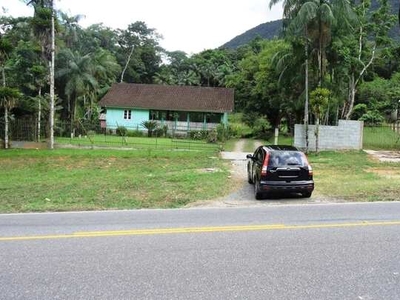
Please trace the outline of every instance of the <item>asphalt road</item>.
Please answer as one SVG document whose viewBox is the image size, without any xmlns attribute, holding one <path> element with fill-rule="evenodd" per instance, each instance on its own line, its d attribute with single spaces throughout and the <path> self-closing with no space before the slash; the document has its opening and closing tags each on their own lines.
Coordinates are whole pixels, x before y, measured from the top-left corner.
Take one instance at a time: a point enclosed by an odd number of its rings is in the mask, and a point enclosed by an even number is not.
<svg viewBox="0 0 400 300">
<path fill-rule="evenodd" d="M 0 299 L 361 299 L 400 299 L 400 202 L 387 203 L 282 205 L 233 208 L 200 208 L 169 210 L 152 210 L 4 215 L 0 215 Z"/>
</svg>

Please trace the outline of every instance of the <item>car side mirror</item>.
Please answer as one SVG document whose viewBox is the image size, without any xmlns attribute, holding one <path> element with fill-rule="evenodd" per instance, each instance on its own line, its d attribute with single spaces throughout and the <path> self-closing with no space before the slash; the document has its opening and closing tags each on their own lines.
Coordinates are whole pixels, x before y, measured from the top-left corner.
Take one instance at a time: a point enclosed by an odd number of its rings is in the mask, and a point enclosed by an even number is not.
<svg viewBox="0 0 400 300">
<path fill-rule="evenodd" d="M 248 159 L 254 159 L 253 155 L 251 154 L 247 154 L 246 157 Z"/>
</svg>

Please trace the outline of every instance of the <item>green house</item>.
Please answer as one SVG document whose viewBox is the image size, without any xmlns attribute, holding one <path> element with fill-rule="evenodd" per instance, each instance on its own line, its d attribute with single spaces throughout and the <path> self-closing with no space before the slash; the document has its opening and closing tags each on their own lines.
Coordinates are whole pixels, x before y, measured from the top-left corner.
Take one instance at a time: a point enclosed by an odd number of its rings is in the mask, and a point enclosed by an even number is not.
<svg viewBox="0 0 400 300">
<path fill-rule="evenodd" d="M 123 126 L 130 130 L 146 130 L 142 125 L 144 121 L 155 120 L 159 126 L 168 126 L 168 130 L 179 132 L 184 132 L 214 129 L 218 124 L 222 123 L 227 124 L 227 119 L 228 113 L 232 112 L 234 107 L 234 90 L 229 88 L 209 87 L 187 86 L 174 86 L 147 84 L 118 83 L 113 85 L 99 103 L 105 112 L 103 123 L 105 128 L 113 130 L 119 126 Z"/>
</svg>

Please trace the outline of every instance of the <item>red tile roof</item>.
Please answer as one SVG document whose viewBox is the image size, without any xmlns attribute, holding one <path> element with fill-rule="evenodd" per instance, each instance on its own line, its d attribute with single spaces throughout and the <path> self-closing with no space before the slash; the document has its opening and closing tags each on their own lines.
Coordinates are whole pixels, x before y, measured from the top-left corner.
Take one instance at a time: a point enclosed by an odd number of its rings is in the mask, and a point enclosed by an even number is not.
<svg viewBox="0 0 400 300">
<path fill-rule="evenodd" d="M 173 86 L 145 84 L 115 83 L 110 89 L 104 97 L 100 100 L 99 105 L 106 107 L 133 108 L 181 111 L 214 112 L 232 112 L 234 107 L 234 90 L 229 88 L 206 87 L 190 86 Z"/>
</svg>

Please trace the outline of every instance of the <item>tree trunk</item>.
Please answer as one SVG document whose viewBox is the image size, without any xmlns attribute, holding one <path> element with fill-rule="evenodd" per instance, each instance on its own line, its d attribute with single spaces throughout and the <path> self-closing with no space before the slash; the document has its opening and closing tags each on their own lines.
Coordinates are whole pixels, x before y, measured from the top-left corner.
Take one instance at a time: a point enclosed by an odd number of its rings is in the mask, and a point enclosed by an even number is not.
<svg viewBox="0 0 400 300">
<path fill-rule="evenodd" d="M 132 48 L 129 54 L 127 61 L 121 74 L 120 83 L 124 82 L 123 81 L 124 75 L 130 62 L 131 58 L 133 54 L 134 48 L 134 46 L 132 46 Z"/>
<path fill-rule="evenodd" d="M 316 152 L 318 155 L 319 151 L 319 122 L 320 124 L 319 116 L 317 116 L 316 119 L 315 137 L 316 139 Z"/>
<path fill-rule="evenodd" d="M 42 95 L 41 91 L 41 87 L 39 87 L 38 96 L 38 114 L 37 131 L 37 142 L 40 142 L 41 136 L 41 97 Z"/>
<path fill-rule="evenodd" d="M 8 130 L 9 126 L 8 115 L 8 108 L 6 103 L 5 108 L 5 134 L 4 145 L 5 149 L 6 149 L 10 148 L 8 147 L 9 143 Z"/>
<path fill-rule="evenodd" d="M 4 131 L 5 129 L 4 135 L 5 133 L 4 144 L 4 148 L 7 149 L 8 149 L 9 140 L 8 133 L 8 129 L 9 125 L 8 120 L 8 108 L 7 101 L 8 100 L 4 99 L 4 106 L 5 112 L 4 116 L 5 120 L 5 126 Z M 4 65 L 2 69 L 3 86 L 6 87 L 5 69 Z"/>
<path fill-rule="evenodd" d="M 319 71 L 318 86 L 321 87 L 322 87 L 323 71 L 323 56 L 322 51 L 323 53 L 322 35 L 322 26 L 320 18 L 319 21 L 319 39 L 318 58 L 318 65 Z"/>
<path fill-rule="evenodd" d="M 356 89 L 356 85 L 354 73 L 352 73 L 349 80 L 349 91 L 348 102 L 346 106 L 345 119 L 348 120 L 350 119 L 354 105 Z"/>
<path fill-rule="evenodd" d="M 51 0 L 51 10 L 52 14 L 51 21 L 51 52 L 50 75 L 50 114 L 49 118 L 50 130 L 50 140 L 49 147 L 50 149 L 54 149 L 54 118 L 55 106 L 54 81 L 54 74 L 55 68 L 54 70 L 55 58 L 55 35 L 54 4 L 54 0 Z"/>
<path fill-rule="evenodd" d="M 308 108 L 309 104 L 308 93 L 308 41 L 307 37 L 308 35 L 307 28 L 306 26 L 305 33 L 306 38 L 305 49 L 306 60 L 305 63 L 305 102 L 304 115 L 305 135 L 306 147 L 305 152 L 308 153 L 309 145 L 308 127 L 309 119 L 309 115 Z"/>
</svg>

